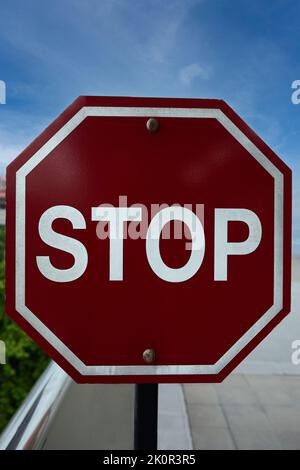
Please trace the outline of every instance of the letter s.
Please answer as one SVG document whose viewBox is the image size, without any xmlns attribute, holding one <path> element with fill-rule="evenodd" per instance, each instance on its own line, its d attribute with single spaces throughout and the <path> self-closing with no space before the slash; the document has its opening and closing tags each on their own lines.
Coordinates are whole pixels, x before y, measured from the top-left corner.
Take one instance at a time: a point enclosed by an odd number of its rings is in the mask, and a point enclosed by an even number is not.
<svg viewBox="0 0 300 470">
<path fill-rule="evenodd" d="M 88 261 L 88 255 L 86 249 L 82 243 L 75 239 L 58 233 L 53 230 L 52 224 L 56 218 L 63 218 L 69 220 L 72 224 L 73 228 L 78 229 L 85 229 L 86 225 L 85 220 L 81 212 L 71 206 L 57 205 L 46 210 L 42 215 L 39 222 L 39 234 L 43 242 L 54 248 L 64 251 L 73 255 L 74 259 L 74 263 L 72 267 L 65 269 L 59 269 L 54 267 L 51 262 L 49 256 L 37 256 L 36 260 L 38 268 L 43 275 L 48 279 L 55 282 L 68 282 L 73 281 L 82 276 L 86 269 Z"/>
</svg>

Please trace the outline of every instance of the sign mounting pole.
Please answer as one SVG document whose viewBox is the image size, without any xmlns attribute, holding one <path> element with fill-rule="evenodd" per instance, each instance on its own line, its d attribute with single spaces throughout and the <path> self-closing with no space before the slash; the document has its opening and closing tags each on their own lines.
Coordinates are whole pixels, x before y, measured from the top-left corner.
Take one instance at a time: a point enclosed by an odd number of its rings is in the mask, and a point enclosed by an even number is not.
<svg viewBox="0 0 300 470">
<path fill-rule="evenodd" d="M 158 383 L 150 384 L 135 384 L 135 398 L 134 421 L 134 450 L 157 450 L 157 435 L 158 413 Z"/>
</svg>

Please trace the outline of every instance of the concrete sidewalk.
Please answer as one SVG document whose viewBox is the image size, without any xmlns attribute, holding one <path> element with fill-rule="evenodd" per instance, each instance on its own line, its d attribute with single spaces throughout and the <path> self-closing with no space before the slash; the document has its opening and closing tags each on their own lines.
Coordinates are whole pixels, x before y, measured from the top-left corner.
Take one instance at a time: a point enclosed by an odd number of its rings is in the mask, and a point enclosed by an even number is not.
<svg viewBox="0 0 300 470">
<path fill-rule="evenodd" d="M 300 449 L 300 376 L 286 376 L 240 375 L 234 374 L 220 384 L 190 384 L 184 385 L 184 389 L 194 449 Z"/>
</svg>

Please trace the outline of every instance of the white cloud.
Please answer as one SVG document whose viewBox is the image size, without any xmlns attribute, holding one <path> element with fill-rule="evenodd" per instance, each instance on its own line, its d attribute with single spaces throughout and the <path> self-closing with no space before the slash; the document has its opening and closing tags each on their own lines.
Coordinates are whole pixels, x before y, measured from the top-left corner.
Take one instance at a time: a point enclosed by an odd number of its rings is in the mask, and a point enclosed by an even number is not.
<svg viewBox="0 0 300 470">
<path fill-rule="evenodd" d="M 185 39 L 181 35 L 183 31 L 185 21 L 194 6 L 202 2 L 202 0 L 176 0 L 168 1 L 154 0 L 150 2 L 151 8 L 141 9 L 136 7 L 141 3 L 128 2 L 131 7 L 131 13 L 137 10 L 138 16 L 137 23 L 143 25 L 137 37 L 135 34 L 135 50 L 138 54 L 139 58 L 150 67 L 159 67 L 164 64 L 168 64 L 172 53 L 176 47 L 176 44 L 180 44 Z M 146 37 L 144 37 L 144 30 L 149 31 Z"/>
<path fill-rule="evenodd" d="M 212 75 L 212 68 L 208 66 L 204 66 L 197 63 L 192 63 L 182 68 L 179 73 L 179 78 L 182 84 L 185 85 L 189 85 L 197 78 L 201 79 L 202 80 L 208 80 Z"/>
</svg>

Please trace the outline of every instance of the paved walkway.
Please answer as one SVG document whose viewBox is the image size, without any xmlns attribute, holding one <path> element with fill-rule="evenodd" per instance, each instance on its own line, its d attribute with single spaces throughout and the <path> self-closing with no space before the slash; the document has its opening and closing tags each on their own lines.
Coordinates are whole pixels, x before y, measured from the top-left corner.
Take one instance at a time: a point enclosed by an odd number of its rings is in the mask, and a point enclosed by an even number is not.
<svg viewBox="0 0 300 470">
<path fill-rule="evenodd" d="M 286 376 L 242 375 L 234 374 L 220 384 L 184 384 L 184 389 L 194 449 L 300 449 L 300 376 Z"/>
</svg>

